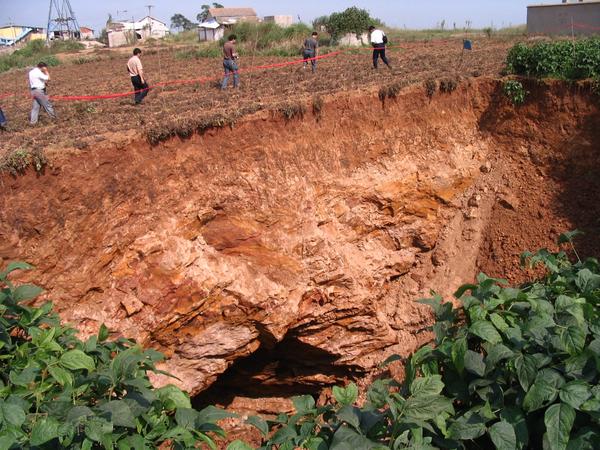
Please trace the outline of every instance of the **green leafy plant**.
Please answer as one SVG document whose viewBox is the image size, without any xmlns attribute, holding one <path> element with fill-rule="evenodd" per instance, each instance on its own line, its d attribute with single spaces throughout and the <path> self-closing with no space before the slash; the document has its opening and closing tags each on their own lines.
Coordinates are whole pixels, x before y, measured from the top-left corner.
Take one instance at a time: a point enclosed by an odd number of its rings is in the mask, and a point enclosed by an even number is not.
<svg viewBox="0 0 600 450">
<path fill-rule="evenodd" d="M 509 52 L 507 58 L 507 69 L 509 73 L 540 78 L 551 77 L 572 80 L 600 77 L 600 37 L 574 40 L 560 40 L 549 42 L 539 42 L 532 46 L 521 43 L 514 46 Z"/>
<path fill-rule="evenodd" d="M 248 420 L 266 436 L 262 450 L 303 448 L 321 450 L 368 449 L 517 449 L 542 448 L 554 450 L 595 449 L 600 440 L 600 265 L 596 259 L 571 262 L 565 252 L 553 253 L 542 250 L 534 254 L 524 254 L 523 262 L 530 265 L 543 264 L 547 270 L 546 278 L 517 288 L 509 287 L 505 281 L 478 275 L 477 284 L 463 285 L 454 295 L 463 302 L 459 309 L 437 297 L 420 301 L 432 307 L 436 320 L 432 328 L 435 336 L 434 345 L 423 346 L 405 362 L 405 380 L 401 383 L 391 380 L 378 380 L 369 387 L 363 407 L 356 406 L 359 391 L 354 384 L 334 389 L 335 404 L 316 406 L 311 396 L 294 398 L 295 414 L 266 422 L 255 417 Z M 578 232 L 561 235 L 560 242 L 571 246 Z M 403 359 L 393 356 L 386 363 Z"/>
<path fill-rule="evenodd" d="M 506 80 L 503 84 L 503 90 L 504 94 L 515 106 L 524 104 L 528 93 L 521 82 L 516 80 Z"/>
<path fill-rule="evenodd" d="M 109 340 L 109 330 L 103 325 L 97 334 L 84 341 L 77 339 L 75 330 L 61 325 L 58 316 L 52 313 L 52 303 L 47 303 L 40 307 L 27 306 L 26 302 L 38 296 L 43 290 L 33 285 L 14 285 L 10 278 L 12 271 L 31 269 L 28 264 L 17 262 L 8 265 L 0 275 L 0 448 L 5 449 L 137 449 L 155 448 L 164 444 L 174 449 L 195 448 L 202 443 L 216 450 L 215 437 L 224 436 L 223 430 L 216 425 L 216 421 L 232 415 L 213 407 L 198 411 L 192 409 L 189 396 L 171 384 L 155 390 L 148 379 L 148 372 L 163 373 L 154 365 L 165 357 L 158 352 L 142 348 L 133 341 L 125 339 Z"/>
</svg>

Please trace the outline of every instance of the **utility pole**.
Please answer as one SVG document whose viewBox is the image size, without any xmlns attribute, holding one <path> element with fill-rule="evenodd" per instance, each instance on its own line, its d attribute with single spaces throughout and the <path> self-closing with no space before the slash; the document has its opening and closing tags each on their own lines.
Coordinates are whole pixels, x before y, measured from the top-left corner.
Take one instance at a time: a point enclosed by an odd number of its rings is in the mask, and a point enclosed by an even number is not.
<svg viewBox="0 0 600 450">
<path fill-rule="evenodd" d="M 62 39 L 68 38 L 73 39 L 79 39 L 80 35 L 80 28 L 72 8 L 69 0 L 50 0 L 50 3 L 48 15 L 47 36 L 48 43 L 52 34 L 57 35 Z"/>
<path fill-rule="evenodd" d="M 149 25 L 149 32 L 151 38 L 152 36 L 152 18 L 151 11 L 154 6 L 155 5 L 146 5 L 146 6 L 148 9 L 148 15 L 149 21 L 148 19 Z"/>
</svg>

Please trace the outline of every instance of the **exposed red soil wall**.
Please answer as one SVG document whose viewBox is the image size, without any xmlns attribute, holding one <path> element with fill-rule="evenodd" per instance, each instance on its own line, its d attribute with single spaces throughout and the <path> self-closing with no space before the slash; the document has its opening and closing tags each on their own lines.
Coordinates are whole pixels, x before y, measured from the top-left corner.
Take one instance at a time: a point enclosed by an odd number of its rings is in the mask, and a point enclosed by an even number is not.
<svg viewBox="0 0 600 450">
<path fill-rule="evenodd" d="M 522 251 L 552 244 L 558 233 L 577 226 L 594 233 L 598 225 L 598 180 L 592 176 L 598 165 L 598 100 L 558 84 L 533 87 L 528 105 L 515 109 L 502 96 L 499 82 L 489 79 L 465 80 L 455 92 L 427 98 L 422 87 L 409 87 L 383 105 L 375 92 L 339 95 L 326 99 L 322 114 L 289 121 L 266 111 L 247 118 L 230 128 L 213 130 L 186 140 L 175 139 L 155 147 L 136 140 L 124 148 L 98 147 L 55 159 L 45 173 L 3 178 L 0 202 L 0 258 L 26 260 L 38 268 L 28 276 L 47 290 L 62 316 L 87 334 L 105 322 L 115 334 L 131 336 L 166 353 L 170 358 L 164 368 L 181 378 L 183 387 L 195 394 L 205 389 L 238 360 L 260 350 L 269 363 L 253 371 L 243 366 L 227 377 L 273 388 L 269 395 L 285 394 L 290 385 L 320 387 L 369 372 L 390 353 L 408 354 L 429 338 L 430 311 L 413 301 L 433 289 L 447 295 L 464 282 L 471 281 L 479 269 L 519 281 L 518 258 Z M 283 358 L 280 342 L 289 343 L 295 358 Z M 582 242 L 584 254 L 598 250 L 592 238 Z M 248 396 L 259 395 L 250 386 Z"/>
</svg>

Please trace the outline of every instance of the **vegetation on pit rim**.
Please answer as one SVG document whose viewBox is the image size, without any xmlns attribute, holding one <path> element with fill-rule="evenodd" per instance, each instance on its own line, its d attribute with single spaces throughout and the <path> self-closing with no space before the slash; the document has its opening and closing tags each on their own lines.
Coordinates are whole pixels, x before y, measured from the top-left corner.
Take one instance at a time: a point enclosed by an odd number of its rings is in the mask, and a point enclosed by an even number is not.
<svg viewBox="0 0 600 450">
<path fill-rule="evenodd" d="M 53 41 L 50 46 L 46 46 L 46 42 L 42 40 L 35 40 L 29 42 L 22 48 L 10 54 L 0 56 L 0 73 L 15 68 L 20 68 L 34 66 L 42 61 L 51 66 L 55 66 L 61 63 L 54 55 L 59 53 L 74 52 L 78 51 L 84 48 L 82 44 L 78 42 L 70 40 L 64 41 Z"/>
<path fill-rule="evenodd" d="M 41 172 L 48 163 L 46 156 L 43 151 L 38 149 L 32 150 L 19 148 L 9 153 L 0 158 L 0 173 L 7 172 L 14 176 L 21 174 L 24 174 L 29 167 L 33 167 L 37 172 Z"/>
<path fill-rule="evenodd" d="M 600 77 L 600 37 L 594 37 L 585 39 L 571 40 L 562 40 L 550 42 L 540 42 L 530 46 L 520 42 L 509 51 L 507 58 L 507 70 L 511 74 L 541 78 L 549 77 L 570 80 L 575 80 Z"/>
<path fill-rule="evenodd" d="M 265 436 L 260 450 L 420 449 L 495 448 L 500 450 L 542 448 L 553 450 L 593 449 L 600 439 L 600 264 L 594 259 L 572 263 L 565 252 L 553 253 L 543 250 L 522 256 L 525 264 L 544 264 L 548 272 L 544 279 L 515 288 L 506 286 L 506 282 L 480 274 L 477 284 L 462 286 L 455 295 L 463 304 L 459 309 L 437 297 L 420 301 L 432 307 L 435 313 L 435 345 L 424 346 L 405 361 L 405 382 L 381 379 L 374 382 L 367 391 L 364 406 L 356 406 L 360 391 L 354 384 L 332 389 L 335 402 L 318 407 L 311 396 L 294 397 L 295 414 L 282 414 L 272 421 L 253 416 L 246 420 Z M 192 410 L 188 396 L 172 385 L 154 390 L 146 372 L 162 373 L 154 366 L 164 355 L 152 350 L 144 350 L 130 340 L 108 341 L 109 332 L 103 325 L 98 334 L 84 341 L 77 339 L 74 330 L 61 325 L 50 304 L 31 308 L 23 303 L 38 296 L 42 290 L 32 285 L 15 286 L 9 279 L 10 272 L 32 268 L 25 263 L 11 263 L 0 275 L 0 448 L 143 449 L 166 445 L 176 449 L 195 448 L 202 444 L 216 449 L 215 437 L 225 436 L 217 421 L 234 415 L 210 406 L 201 411 Z M 227 450 L 247 450 L 253 448 L 238 440 L 229 445 Z M 571 245 L 577 232 L 562 234 L 559 243 Z M 402 359 L 393 356 L 384 365 Z"/>
<path fill-rule="evenodd" d="M 526 90 L 521 82 L 516 80 L 505 80 L 502 87 L 504 95 L 516 106 L 524 104 L 524 103 L 529 92 Z"/>
</svg>

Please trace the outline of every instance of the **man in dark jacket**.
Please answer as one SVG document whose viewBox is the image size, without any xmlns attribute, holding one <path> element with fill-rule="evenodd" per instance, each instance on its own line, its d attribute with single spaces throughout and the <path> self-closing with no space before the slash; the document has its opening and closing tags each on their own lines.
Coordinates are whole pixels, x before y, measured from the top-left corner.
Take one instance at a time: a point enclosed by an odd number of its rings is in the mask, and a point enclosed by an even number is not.
<svg viewBox="0 0 600 450">
<path fill-rule="evenodd" d="M 304 69 L 306 69 L 309 59 L 312 67 L 312 73 L 316 72 L 317 62 L 316 57 L 318 57 L 319 46 L 318 39 L 318 34 L 316 31 L 312 33 L 311 37 L 306 39 L 303 46 Z"/>
</svg>

